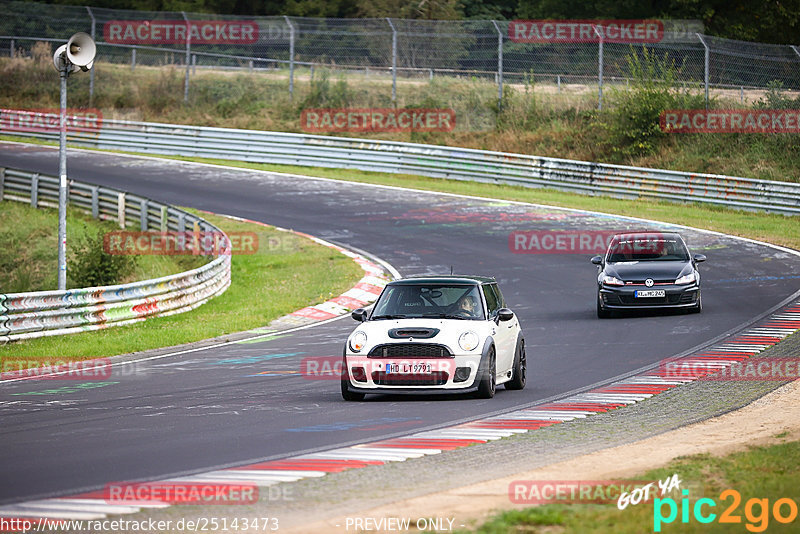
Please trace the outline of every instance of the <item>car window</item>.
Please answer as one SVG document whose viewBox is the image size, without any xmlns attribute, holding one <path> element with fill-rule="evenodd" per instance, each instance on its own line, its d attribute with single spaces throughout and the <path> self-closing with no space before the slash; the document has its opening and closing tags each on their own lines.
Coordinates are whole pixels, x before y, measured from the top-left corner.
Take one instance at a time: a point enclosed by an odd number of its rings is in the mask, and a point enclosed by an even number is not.
<svg viewBox="0 0 800 534">
<path fill-rule="evenodd" d="M 426 317 L 435 318 L 452 315 L 467 319 L 484 319 L 484 315 L 480 297 L 477 286 L 462 284 L 401 284 L 387 286 L 376 303 L 373 313 L 371 318 L 403 318 Z"/>
<path fill-rule="evenodd" d="M 500 307 L 497 296 L 490 285 L 482 285 L 483 291 L 486 300 L 488 312 L 490 317 L 494 317 Z"/>
<path fill-rule="evenodd" d="M 498 307 L 501 308 L 506 307 L 506 304 L 503 296 L 497 284 L 491 284 L 491 286 L 496 295 L 496 296 L 498 303 Z"/>
<path fill-rule="evenodd" d="M 688 251 L 681 240 L 673 238 L 650 236 L 633 237 L 613 240 L 609 247 L 607 262 L 612 263 L 638 261 L 689 261 Z"/>
</svg>

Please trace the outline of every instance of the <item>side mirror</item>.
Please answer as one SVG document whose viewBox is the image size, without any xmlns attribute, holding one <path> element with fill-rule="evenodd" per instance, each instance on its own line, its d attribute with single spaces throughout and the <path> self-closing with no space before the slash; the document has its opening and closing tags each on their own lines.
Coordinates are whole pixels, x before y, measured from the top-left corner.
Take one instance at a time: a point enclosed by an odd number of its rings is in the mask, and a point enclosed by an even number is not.
<svg viewBox="0 0 800 534">
<path fill-rule="evenodd" d="M 368 315 L 368 311 L 363 308 L 359 308 L 351 312 L 351 317 L 355 320 L 359 322 L 363 322 L 367 321 Z"/>
<path fill-rule="evenodd" d="M 598 265 L 602 265 L 603 261 L 602 256 L 598 255 L 591 258 L 591 263 L 600 266 Z"/>
<path fill-rule="evenodd" d="M 499 308 L 497 315 L 499 322 L 510 321 L 514 316 L 513 311 L 507 308 Z"/>
<path fill-rule="evenodd" d="M 703 262 L 706 261 L 707 257 L 705 255 L 701 254 L 695 254 L 693 257 L 694 261 L 697 263 Z"/>
</svg>

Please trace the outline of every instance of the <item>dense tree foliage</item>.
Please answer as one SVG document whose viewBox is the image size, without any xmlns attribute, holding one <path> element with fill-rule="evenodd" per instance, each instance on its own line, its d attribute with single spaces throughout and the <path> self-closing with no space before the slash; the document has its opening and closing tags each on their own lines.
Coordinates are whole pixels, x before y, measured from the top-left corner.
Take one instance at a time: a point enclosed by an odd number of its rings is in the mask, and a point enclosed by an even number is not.
<svg viewBox="0 0 800 534">
<path fill-rule="evenodd" d="M 424 19 L 622 19 L 655 18 L 696 19 L 703 22 L 708 34 L 735 39 L 786 44 L 800 44 L 800 0 L 499 0 L 88 0 L 52 0 L 53 3 L 124 9 L 168 11 L 185 11 L 243 15 L 286 15 L 316 17 L 394 17 Z"/>
</svg>

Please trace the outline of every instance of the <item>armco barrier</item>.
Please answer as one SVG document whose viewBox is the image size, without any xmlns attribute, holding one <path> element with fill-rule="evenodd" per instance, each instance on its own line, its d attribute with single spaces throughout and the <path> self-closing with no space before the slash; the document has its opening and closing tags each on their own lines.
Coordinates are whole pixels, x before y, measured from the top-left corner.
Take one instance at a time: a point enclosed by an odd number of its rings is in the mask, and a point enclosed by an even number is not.
<svg viewBox="0 0 800 534">
<path fill-rule="evenodd" d="M 604 195 L 630 199 L 651 198 L 682 202 L 697 202 L 787 214 L 800 214 L 800 184 L 706 174 L 642 168 L 461 148 L 398 142 L 312 135 L 122 121 L 104 119 L 102 128 L 94 132 L 70 132 L 68 138 L 72 146 L 76 146 L 154 154 L 212 158 L 267 163 L 355 169 L 535 187 L 544 187 L 591 195 Z M 19 132 L 6 128 L 2 133 L 57 140 L 57 132 Z M 0 114 L 17 115 L 31 113 L 12 110 L 0 110 Z M 20 120 L 10 117 L 4 124 L 20 124 Z"/>
<path fill-rule="evenodd" d="M 99 329 L 136 322 L 155 316 L 165 316 L 190 310 L 223 293 L 230 285 L 231 275 L 230 243 L 223 242 L 221 254 L 208 263 L 196 269 L 156 279 L 120 285 L 78 289 L 7 294 L 0 294 L 0 342 L 10 341 Z M 133 226 L 141 230 L 176 231 L 222 232 L 212 224 L 188 212 L 148 199 L 113 189 L 83 183 L 71 180 L 69 186 L 69 204 L 90 211 L 95 218 L 117 221 L 120 227 Z M 44 206 L 57 207 L 59 182 L 55 177 L 0 167 L 0 200 L 28 202 L 35 207 Z"/>
</svg>

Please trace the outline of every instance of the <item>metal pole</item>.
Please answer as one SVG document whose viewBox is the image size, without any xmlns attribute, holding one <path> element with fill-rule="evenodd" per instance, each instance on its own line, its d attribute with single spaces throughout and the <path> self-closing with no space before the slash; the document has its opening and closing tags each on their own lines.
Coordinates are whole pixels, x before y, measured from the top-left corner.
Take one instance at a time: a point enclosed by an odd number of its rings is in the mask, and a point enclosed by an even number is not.
<svg viewBox="0 0 800 534">
<path fill-rule="evenodd" d="M 502 107 L 503 89 L 503 35 L 496 21 L 492 19 L 492 22 L 498 34 L 498 62 L 497 66 L 498 88 L 498 106 Z"/>
<path fill-rule="evenodd" d="M 397 33 L 396 29 L 391 20 L 387 17 L 386 19 L 392 31 L 392 102 L 396 103 L 396 85 L 397 77 L 396 79 L 397 71 Z"/>
<path fill-rule="evenodd" d="M 197 56 L 196 54 L 192 54 L 192 75 L 196 75 L 196 68 Z M 251 68 L 252 71 L 252 61 L 250 62 Z"/>
<path fill-rule="evenodd" d="M 598 31 L 597 26 L 592 26 L 599 38 L 598 57 L 598 110 L 602 110 L 603 94 L 603 71 L 604 41 L 602 32 Z"/>
<path fill-rule="evenodd" d="M 59 147 L 59 175 L 60 179 L 59 194 L 58 250 L 58 290 L 66 290 L 66 275 L 67 271 L 66 258 L 66 217 L 67 195 L 66 146 L 66 114 L 67 92 L 67 79 L 71 66 L 64 62 L 59 71 L 60 79 L 60 117 L 59 128 L 60 132 Z"/>
<path fill-rule="evenodd" d="M 131 69 L 132 73 L 135 69 L 136 61 L 136 49 L 134 46 L 131 51 Z"/>
<path fill-rule="evenodd" d="M 710 54 L 710 50 L 708 46 L 702 36 L 698 33 L 695 34 L 703 45 L 705 50 L 704 65 L 704 75 L 705 97 L 705 108 L 708 109 L 709 105 L 709 86 Z"/>
<path fill-rule="evenodd" d="M 290 39 L 289 62 L 290 66 L 289 87 L 290 96 L 293 98 L 294 81 L 295 55 L 295 29 L 288 16 L 283 16 L 286 22 L 290 29 Z"/>
<path fill-rule="evenodd" d="M 93 99 L 95 72 L 94 65 L 90 71 L 89 101 L 91 106 Z M 96 20 L 90 7 L 86 6 L 87 11 L 92 20 L 91 29 L 91 37 L 93 41 L 96 41 Z"/>
<path fill-rule="evenodd" d="M 14 39 L 11 39 L 10 42 L 10 58 L 13 59 L 14 59 L 15 53 L 15 43 Z"/>
<path fill-rule="evenodd" d="M 181 11 L 182 15 L 186 23 L 186 41 L 185 62 L 186 66 L 184 88 L 184 102 L 188 103 L 189 84 L 190 74 L 191 37 L 191 25 L 185 11 Z"/>
<path fill-rule="evenodd" d="M 793 45 L 790 45 L 790 46 L 796 54 L 800 57 L 800 50 L 798 50 L 798 47 Z"/>
</svg>

